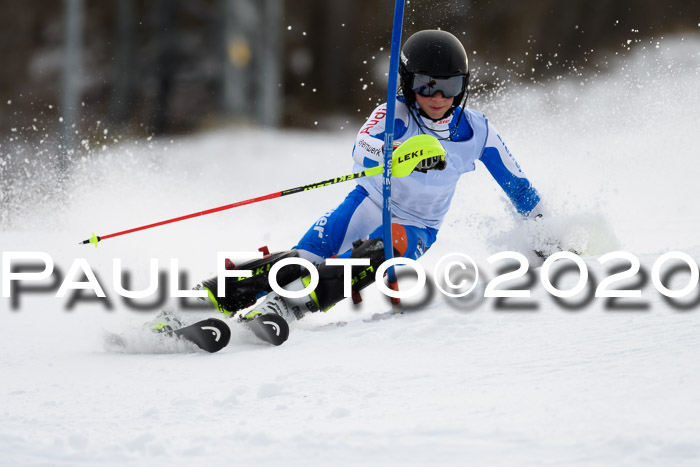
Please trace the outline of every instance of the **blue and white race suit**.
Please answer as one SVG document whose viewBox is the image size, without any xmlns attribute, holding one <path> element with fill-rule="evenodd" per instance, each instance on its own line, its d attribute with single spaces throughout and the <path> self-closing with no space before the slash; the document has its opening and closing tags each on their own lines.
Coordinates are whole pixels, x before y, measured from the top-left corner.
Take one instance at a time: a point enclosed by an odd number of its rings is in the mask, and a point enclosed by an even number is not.
<svg viewBox="0 0 700 467">
<path fill-rule="evenodd" d="M 397 97 L 396 105 L 394 140 L 398 142 L 420 134 L 429 134 L 439 139 L 446 152 L 446 168 L 442 170 L 429 170 L 425 173 L 416 171 L 405 177 L 392 179 L 391 205 L 395 254 L 415 259 L 421 256 L 434 242 L 453 198 L 458 180 L 464 174 L 475 170 L 475 161 L 480 160 L 507 195 L 518 212 L 525 218 L 539 213 L 539 196 L 495 129 L 483 114 L 467 108 L 457 107 L 451 115 L 441 121 L 433 121 L 420 115 L 417 108 L 409 108 L 402 97 Z M 337 208 L 326 213 L 308 230 L 296 247 L 302 257 L 317 263 L 331 256 L 347 256 L 353 242 L 359 239 L 382 237 L 382 176 L 359 178 L 356 187 Z M 376 109 L 359 131 L 353 151 L 354 164 L 353 171 L 357 172 L 383 164 L 383 149 L 386 119 L 386 103 Z"/>
</svg>

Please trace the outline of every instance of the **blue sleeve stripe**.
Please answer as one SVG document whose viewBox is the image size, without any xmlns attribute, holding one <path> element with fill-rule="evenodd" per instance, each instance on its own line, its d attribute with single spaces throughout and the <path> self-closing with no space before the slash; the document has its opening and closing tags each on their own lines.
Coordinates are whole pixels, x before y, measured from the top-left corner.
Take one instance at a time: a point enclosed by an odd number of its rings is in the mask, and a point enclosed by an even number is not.
<svg viewBox="0 0 700 467">
<path fill-rule="evenodd" d="M 533 210 L 540 200 L 539 194 L 527 178 L 518 177 L 507 169 L 501 159 L 498 149 L 493 147 L 487 147 L 484 151 L 481 160 L 494 178 L 504 191 L 511 201 L 518 212 L 522 215 L 527 215 Z"/>
<path fill-rule="evenodd" d="M 379 164 L 378 162 L 368 157 L 365 157 L 362 165 L 366 168 L 370 168 L 378 166 Z"/>
<path fill-rule="evenodd" d="M 400 119 L 395 119 L 394 139 L 396 140 L 402 138 L 406 133 L 407 127 L 404 121 Z M 385 131 L 371 136 L 384 142 L 385 136 Z"/>
<path fill-rule="evenodd" d="M 453 119 L 451 123 L 451 127 L 454 128 L 453 123 L 457 125 L 457 127 L 452 138 L 453 141 L 466 141 L 472 138 L 474 132 L 471 125 L 469 121 L 469 117 L 466 110 L 461 108 L 462 107 L 457 107 L 454 111 L 454 115 Z"/>
<path fill-rule="evenodd" d="M 403 137 L 407 131 L 407 127 L 404 121 L 400 119 L 395 119 L 395 123 L 394 136 L 395 139 L 399 139 Z"/>
</svg>

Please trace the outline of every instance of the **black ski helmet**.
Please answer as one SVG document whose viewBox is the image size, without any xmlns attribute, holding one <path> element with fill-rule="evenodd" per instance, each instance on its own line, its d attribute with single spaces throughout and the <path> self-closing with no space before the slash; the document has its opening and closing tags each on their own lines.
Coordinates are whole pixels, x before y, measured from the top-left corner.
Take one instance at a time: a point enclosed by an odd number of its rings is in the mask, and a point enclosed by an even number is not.
<svg viewBox="0 0 700 467">
<path fill-rule="evenodd" d="M 465 100 L 468 93 L 469 74 L 467 54 L 461 42 L 452 34 L 446 31 L 438 30 L 423 30 L 412 35 L 406 40 L 401 51 L 399 68 L 400 82 L 400 88 L 409 106 L 415 104 L 415 93 L 412 89 L 413 79 L 416 73 L 427 75 L 436 78 L 446 78 L 456 76 L 464 76 L 462 92 L 456 95 L 451 109 L 448 115 Z"/>
</svg>

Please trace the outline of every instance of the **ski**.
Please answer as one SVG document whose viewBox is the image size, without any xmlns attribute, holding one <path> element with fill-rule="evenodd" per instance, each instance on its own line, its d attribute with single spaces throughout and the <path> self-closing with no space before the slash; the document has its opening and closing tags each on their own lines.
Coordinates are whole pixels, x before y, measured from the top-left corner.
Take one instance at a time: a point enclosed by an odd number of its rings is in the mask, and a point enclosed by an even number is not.
<svg viewBox="0 0 700 467">
<path fill-rule="evenodd" d="M 163 332 L 154 332 L 149 329 L 128 330 L 121 333 L 105 332 L 104 337 L 104 347 L 107 351 L 116 352 L 159 353 L 163 351 L 182 351 L 186 349 L 168 344 L 168 342 L 185 342 L 193 344 L 200 349 L 210 353 L 218 352 L 229 343 L 231 336 L 231 330 L 224 321 L 214 318 L 209 318 L 180 328 Z"/>
<path fill-rule="evenodd" d="M 209 318 L 180 328 L 163 332 L 154 332 L 149 329 L 142 329 L 119 333 L 105 332 L 104 337 L 104 348 L 111 352 L 119 352 L 158 353 L 162 351 L 178 352 L 187 350 L 167 343 L 180 341 L 194 344 L 198 348 L 210 353 L 218 352 L 228 345 L 232 335 L 231 330 L 226 322 L 216 318 Z M 289 325 L 280 315 L 272 314 L 257 315 L 254 319 L 243 319 L 239 321 L 240 325 L 248 329 L 260 340 L 265 343 L 278 346 L 285 342 L 289 336 Z"/>
<path fill-rule="evenodd" d="M 253 332 L 254 335 L 260 339 L 273 345 L 278 346 L 285 342 L 289 336 L 289 324 L 280 316 L 273 313 L 259 315 L 250 320 L 242 320 L 241 323 Z"/>
<path fill-rule="evenodd" d="M 209 318 L 181 328 L 172 332 L 175 336 L 193 343 L 203 350 L 212 353 L 218 352 L 230 343 L 231 333 L 229 326 L 223 321 L 215 318 Z"/>
</svg>

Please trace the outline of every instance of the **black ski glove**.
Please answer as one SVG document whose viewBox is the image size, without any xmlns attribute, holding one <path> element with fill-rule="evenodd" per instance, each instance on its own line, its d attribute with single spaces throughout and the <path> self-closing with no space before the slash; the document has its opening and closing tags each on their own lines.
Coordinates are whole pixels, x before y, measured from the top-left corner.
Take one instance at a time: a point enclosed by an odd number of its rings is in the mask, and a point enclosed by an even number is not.
<svg viewBox="0 0 700 467">
<path fill-rule="evenodd" d="M 427 173 L 428 170 L 444 170 L 446 167 L 446 161 L 444 156 L 435 156 L 427 159 L 425 159 L 419 162 L 414 170 L 416 172 Z M 393 151 L 404 142 L 400 141 L 393 141 Z M 384 147 L 382 144 L 382 152 L 384 151 Z"/>
<path fill-rule="evenodd" d="M 536 255 L 544 260 L 553 254 L 558 252 L 565 251 L 559 239 L 552 237 L 547 237 L 540 241 L 538 247 L 533 250 Z M 540 222 L 543 218 L 543 214 L 539 213 L 532 220 L 535 222 Z M 565 250 L 580 256 L 582 253 L 572 248 Z"/>
<path fill-rule="evenodd" d="M 428 170 L 444 170 L 446 167 L 446 161 L 444 156 L 433 156 L 433 157 L 420 161 L 414 170 L 415 171 L 423 173 L 427 173 Z"/>
</svg>

